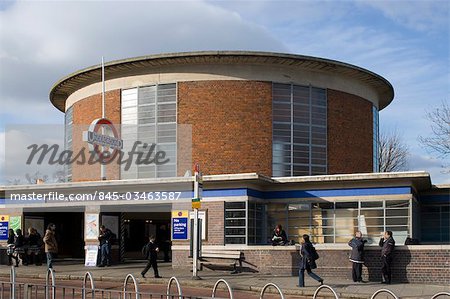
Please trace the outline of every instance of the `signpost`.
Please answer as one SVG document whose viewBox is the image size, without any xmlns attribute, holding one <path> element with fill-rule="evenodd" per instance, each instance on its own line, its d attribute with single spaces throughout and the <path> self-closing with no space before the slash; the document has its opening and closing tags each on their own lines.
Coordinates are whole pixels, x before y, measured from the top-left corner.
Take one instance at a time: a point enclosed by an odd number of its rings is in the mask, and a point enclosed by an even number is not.
<svg viewBox="0 0 450 299">
<path fill-rule="evenodd" d="M 8 238 L 9 220 L 9 216 L 7 215 L 0 215 L 0 240 L 7 240 Z"/>
<path fill-rule="evenodd" d="M 199 279 L 197 273 L 198 269 L 199 247 L 199 237 L 200 239 L 199 232 L 199 213 L 198 209 L 201 208 L 201 201 L 203 185 L 202 176 L 199 165 L 197 164 L 195 165 L 194 184 L 194 197 L 192 200 L 192 207 L 194 210 L 194 216 L 193 223 L 194 223 L 192 240 L 193 244 L 193 279 Z"/>
<path fill-rule="evenodd" d="M 187 240 L 188 238 L 188 211 L 172 211 L 172 240 Z"/>
</svg>

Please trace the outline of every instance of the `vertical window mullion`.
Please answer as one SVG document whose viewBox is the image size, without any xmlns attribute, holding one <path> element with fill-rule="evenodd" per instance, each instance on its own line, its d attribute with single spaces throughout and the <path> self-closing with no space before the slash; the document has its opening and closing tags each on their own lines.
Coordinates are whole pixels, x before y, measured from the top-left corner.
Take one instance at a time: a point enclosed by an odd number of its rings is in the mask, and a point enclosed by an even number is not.
<svg viewBox="0 0 450 299">
<path fill-rule="evenodd" d="M 309 156 L 309 175 L 310 175 L 314 174 L 312 172 L 312 87 L 313 86 L 309 85 L 309 97 L 308 101 L 309 105 Z"/>
<path fill-rule="evenodd" d="M 290 143 L 291 150 L 290 169 L 291 169 L 290 173 L 290 177 L 294 175 L 294 149 L 293 151 L 294 145 L 294 101 L 294 97 L 293 93 L 294 89 L 293 84 L 291 84 L 291 96 L 290 100 L 291 108 L 291 137 Z"/>
</svg>

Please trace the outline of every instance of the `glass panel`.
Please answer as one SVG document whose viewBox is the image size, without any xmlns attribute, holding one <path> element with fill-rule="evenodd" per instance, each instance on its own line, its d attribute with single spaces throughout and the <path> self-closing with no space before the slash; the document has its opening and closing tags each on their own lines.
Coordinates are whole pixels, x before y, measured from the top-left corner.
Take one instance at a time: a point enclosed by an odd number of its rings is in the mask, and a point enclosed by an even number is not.
<svg viewBox="0 0 450 299">
<path fill-rule="evenodd" d="M 382 208 L 383 206 L 383 202 L 381 201 L 375 202 L 361 201 L 361 208 L 374 208 L 378 207 Z"/>
<path fill-rule="evenodd" d="M 386 217 L 395 216 L 408 216 L 409 212 L 409 209 L 386 209 Z"/>
<path fill-rule="evenodd" d="M 408 208 L 409 206 L 409 200 L 387 200 L 386 203 L 386 208 Z"/>
</svg>

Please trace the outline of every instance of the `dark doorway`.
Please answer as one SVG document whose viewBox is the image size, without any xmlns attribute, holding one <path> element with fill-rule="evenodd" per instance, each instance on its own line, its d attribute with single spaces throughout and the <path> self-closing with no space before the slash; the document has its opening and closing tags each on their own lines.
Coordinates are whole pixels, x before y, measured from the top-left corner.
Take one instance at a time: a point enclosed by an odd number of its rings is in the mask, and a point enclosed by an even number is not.
<svg viewBox="0 0 450 299">
<path fill-rule="evenodd" d="M 56 226 L 56 237 L 58 244 L 58 258 L 84 258 L 84 238 L 83 234 L 84 228 L 84 213 L 74 212 L 28 212 L 24 214 L 24 231 L 26 232 L 30 226 L 40 226 L 36 228 L 43 238 L 45 230 L 49 223 L 54 223 Z"/>
<path fill-rule="evenodd" d="M 141 249 L 148 241 L 149 236 L 154 235 L 160 248 L 160 252 L 158 258 L 166 261 L 170 260 L 170 223 L 171 219 L 170 212 L 146 213 L 128 213 L 124 213 L 125 241 L 125 259 L 142 259 Z"/>
</svg>

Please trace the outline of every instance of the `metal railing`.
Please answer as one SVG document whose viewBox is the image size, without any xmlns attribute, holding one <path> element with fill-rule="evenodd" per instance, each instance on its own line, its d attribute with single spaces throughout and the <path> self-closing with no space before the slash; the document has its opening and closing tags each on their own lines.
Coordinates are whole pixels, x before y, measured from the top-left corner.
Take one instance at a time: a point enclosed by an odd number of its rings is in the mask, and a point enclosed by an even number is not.
<svg viewBox="0 0 450 299">
<path fill-rule="evenodd" d="M 374 299 L 378 294 L 383 293 L 387 293 L 394 297 L 394 299 L 399 299 L 399 298 L 396 294 L 391 291 L 387 289 L 380 289 L 376 291 L 371 297 L 371 299 Z"/>
<path fill-rule="evenodd" d="M 322 289 L 328 289 L 332 292 L 335 297 L 335 299 L 339 299 L 339 297 L 333 288 L 328 285 L 323 285 L 319 286 L 316 290 L 313 295 L 313 299 L 316 299 L 317 296 Z"/>
<path fill-rule="evenodd" d="M 139 284 L 135 277 L 131 274 L 127 275 L 121 287 L 117 285 L 106 289 L 96 288 L 93 276 L 91 272 L 86 272 L 83 278 L 81 286 L 68 286 L 56 284 L 55 272 L 51 269 L 47 270 L 45 278 L 45 284 L 29 282 L 17 282 L 16 275 L 16 270 L 14 266 L 10 268 L 10 277 L 9 282 L 0 282 L 0 299 L 57 299 L 80 299 L 86 299 L 87 291 L 90 291 L 91 299 L 129 299 L 133 298 L 138 299 L 193 299 L 199 297 L 183 296 L 182 289 L 179 280 L 175 277 L 170 278 L 167 285 L 166 293 L 144 292 L 140 291 Z M 224 279 L 218 279 L 213 287 L 211 297 L 200 297 L 202 298 L 217 299 L 216 294 L 219 285 L 223 284 L 226 286 L 230 299 L 234 298 L 233 290 L 230 284 Z M 262 289 L 259 298 L 263 299 L 266 292 L 270 287 L 275 288 L 281 297 L 281 299 L 285 299 L 283 292 L 280 287 L 273 283 L 267 283 Z M 329 285 L 322 285 L 317 288 L 314 293 L 312 298 L 316 299 L 320 291 L 324 289 L 330 290 L 336 299 L 339 299 L 338 293 Z M 395 299 L 400 299 L 395 293 L 387 289 L 378 289 L 369 299 L 375 299 L 380 293 L 386 293 L 390 295 Z M 450 298 L 450 292 L 439 292 L 432 296 L 431 299 Z M 172 283 L 176 283 L 177 293 L 171 294 Z M 135 290 L 127 290 L 130 280 L 132 281 Z M 90 288 L 87 288 L 87 283 L 89 279 Z"/>
<path fill-rule="evenodd" d="M 431 299 L 436 299 L 441 296 L 448 296 L 446 297 L 450 298 L 450 292 L 440 292 L 438 293 L 437 293 L 434 295 L 433 296 Z"/>
<path fill-rule="evenodd" d="M 83 279 L 82 290 L 82 299 L 86 299 L 86 281 L 88 277 L 90 281 L 92 298 L 93 299 L 95 298 L 95 286 L 92 274 L 91 272 L 86 272 Z"/>
<path fill-rule="evenodd" d="M 228 290 L 230 299 L 233 299 L 233 293 L 232 289 L 229 284 L 228 282 L 223 279 L 219 279 L 215 284 L 213 288 L 213 289 L 212 293 L 211 298 L 215 298 L 217 288 L 220 283 L 221 283 L 225 284 Z"/>
<path fill-rule="evenodd" d="M 167 287 L 166 294 L 166 299 L 169 299 L 170 293 L 170 289 L 173 281 L 174 283 L 174 280 L 177 286 L 178 296 L 181 299 L 182 297 L 182 293 L 180 284 L 177 278 L 175 277 L 171 277 L 169 280 Z"/>
<path fill-rule="evenodd" d="M 284 295 L 282 291 L 276 284 L 272 283 L 267 283 L 263 288 L 261 291 L 260 295 L 260 299 L 263 299 L 264 295 L 266 291 L 269 287 L 273 287 L 277 290 L 281 297 L 281 299 L 285 299 Z"/>
</svg>

